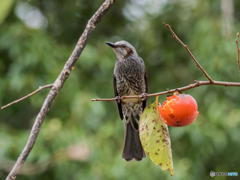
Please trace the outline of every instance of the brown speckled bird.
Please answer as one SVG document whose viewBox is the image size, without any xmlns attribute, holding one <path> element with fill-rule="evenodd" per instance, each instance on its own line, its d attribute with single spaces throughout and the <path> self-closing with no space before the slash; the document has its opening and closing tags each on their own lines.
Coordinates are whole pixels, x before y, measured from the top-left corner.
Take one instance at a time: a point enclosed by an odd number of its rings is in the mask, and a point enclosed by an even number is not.
<svg viewBox="0 0 240 180">
<path fill-rule="evenodd" d="M 143 95 L 147 92 L 147 84 L 145 68 L 144 61 L 138 55 L 135 48 L 129 43 L 125 41 L 119 41 L 115 43 L 106 42 L 106 44 L 112 47 L 117 59 L 114 70 L 114 88 L 115 96 Z M 140 116 L 144 109 L 146 105 L 146 97 L 142 100 L 136 99 L 125 99 L 117 102 L 119 113 L 122 120 L 124 120 L 125 126 L 125 141 L 122 156 L 127 161 L 134 159 L 140 161 L 144 156 L 145 158 L 145 154 L 140 141 L 138 128 L 139 128 L 138 124 Z"/>
</svg>

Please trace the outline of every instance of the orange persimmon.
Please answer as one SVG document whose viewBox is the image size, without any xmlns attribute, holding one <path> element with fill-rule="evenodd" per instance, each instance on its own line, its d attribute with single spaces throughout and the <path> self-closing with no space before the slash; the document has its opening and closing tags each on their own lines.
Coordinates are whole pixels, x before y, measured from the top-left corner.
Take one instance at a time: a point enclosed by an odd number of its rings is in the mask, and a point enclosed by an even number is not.
<svg viewBox="0 0 240 180">
<path fill-rule="evenodd" d="M 168 99 L 166 100 L 161 104 L 163 105 L 159 105 L 159 109 L 160 115 L 163 120 L 167 125 L 172 126 L 178 127 L 181 126 L 185 126 L 191 124 L 197 117 L 199 113 L 198 110 L 198 106 L 196 101 L 192 96 L 185 94 L 175 94 L 166 98 Z"/>
</svg>

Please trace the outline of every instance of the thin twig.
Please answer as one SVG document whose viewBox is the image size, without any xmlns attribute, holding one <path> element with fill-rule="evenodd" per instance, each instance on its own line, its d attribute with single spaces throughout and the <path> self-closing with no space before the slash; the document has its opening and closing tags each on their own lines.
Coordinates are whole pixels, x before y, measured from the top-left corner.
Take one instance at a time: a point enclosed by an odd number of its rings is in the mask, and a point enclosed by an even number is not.
<svg viewBox="0 0 240 180">
<path fill-rule="evenodd" d="M 142 95 L 130 96 L 124 96 L 120 97 L 121 100 L 126 99 L 133 99 L 137 98 L 138 99 L 142 99 L 144 95 L 145 96 L 150 97 L 154 96 L 158 96 L 166 94 L 173 93 L 177 91 L 184 91 L 201 86 L 206 85 L 210 85 L 229 86 L 240 86 L 240 82 L 235 82 L 217 81 L 213 80 L 207 72 L 201 65 L 188 47 L 176 34 L 173 30 L 169 24 L 164 24 L 164 25 L 169 31 L 177 42 L 181 44 L 181 45 L 188 53 L 189 54 L 196 65 L 209 81 L 194 81 L 196 82 L 182 87 L 169 90 L 155 93 L 146 94 Z M 114 101 L 119 99 L 119 97 L 115 97 L 113 98 L 100 98 L 92 99 L 92 101 Z M 240 52 L 238 45 L 238 41 L 236 40 L 238 51 L 239 54 Z M 238 37 L 239 39 L 239 35 L 238 33 Z"/>
<path fill-rule="evenodd" d="M 237 56 L 237 62 L 238 68 L 240 71 L 240 50 L 239 43 L 240 37 L 240 33 L 238 32 L 236 36 L 236 42 Z"/>
<path fill-rule="evenodd" d="M 191 51 L 185 43 L 178 37 L 169 24 L 164 24 L 164 25 L 169 31 L 172 35 L 175 40 L 179 43 L 181 44 L 181 45 L 188 53 L 189 54 L 196 65 L 208 80 L 209 80 L 212 84 L 213 80 L 209 74 L 207 72 L 201 65 Z"/>
<path fill-rule="evenodd" d="M 0 110 L 2 110 L 10 106 L 20 102 L 36 94 L 44 89 L 49 88 L 50 88 L 54 85 L 52 84 L 47 84 L 49 85 L 40 86 L 39 88 L 32 92 L 22 97 L 7 104 L 1 107 Z"/>
<path fill-rule="evenodd" d="M 92 101 L 114 101 L 119 99 L 120 98 L 121 100 L 126 99 L 142 99 L 144 95 L 145 96 L 150 97 L 173 93 L 177 91 L 181 91 L 180 92 L 195 88 L 200 86 L 209 85 L 227 86 L 240 86 L 240 82 L 235 82 L 217 81 L 211 81 L 213 82 L 207 81 L 194 81 L 196 82 L 179 88 L 171 89 L 172 90 L 163 91 L 155 93 L 151 93 L 142 95 L 130 96 L 126 96 L 110 98 L 100 98 L 92 99 Z"/>
<path fill-rule="evenodd" d="M 33 125 L 29 136 L 26 144 L 24 148 L 18 158 L 15 164 L 10 172 L 7 177 L 6 180 L 13 180 L 15 179 L 17 174 L 27 158 L 33 147 L 40 131 L 41 126 L 52 104 L 59 92 L 61 88 L 64 84 L 70 74 L 73 67 L 76 62 L 80 56 L 83 50 L 86 45 L 88 39 L 91 34 L 96 27 L 96 26 L 101 19 L 106 13 L 114 3 L 114 0 L 105 0 L 103 3 L 90 19 L 87 24 L 73 51 L 72 53 L 66 62 L 62 70 L 57 78 L 53 84 L 53 85 L 44 102 L 37 116 Z"/>
</svg>

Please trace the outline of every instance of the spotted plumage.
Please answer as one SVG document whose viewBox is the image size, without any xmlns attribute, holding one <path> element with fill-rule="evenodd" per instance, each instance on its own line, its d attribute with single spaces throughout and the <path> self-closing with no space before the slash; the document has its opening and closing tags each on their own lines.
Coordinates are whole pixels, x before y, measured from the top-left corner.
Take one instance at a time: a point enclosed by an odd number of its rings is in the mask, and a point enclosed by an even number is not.
<svg viewBox="0 0 240 180">
<path fill-rule="evenodd" d="M 113 79 L 114 88 L 115 96 L 119 96 L 140 95 L 147 92 L 147 84 L 145 68 L 144 62 L 141 57 L 139 57 L 134 47 L 129 43 L 125 41 L 121 41 L 114 43 L 106 43 L 112 47 L 116 55 L 117 59 L 115 65 Z M 141 160 L 145 155 L 140 141 L 138 128 L 138 124 L 140 116 L 144 109 L 146 105 L 146 100 L 143 101 L 139 99 L 124 99 L 117 103 L 120 117 L 124 121 L 125 127 L 125 140 L 124 147 L 122 155 L 124 159 L 129 160 L 135 159 L 136 160 Z"/>
</svg>

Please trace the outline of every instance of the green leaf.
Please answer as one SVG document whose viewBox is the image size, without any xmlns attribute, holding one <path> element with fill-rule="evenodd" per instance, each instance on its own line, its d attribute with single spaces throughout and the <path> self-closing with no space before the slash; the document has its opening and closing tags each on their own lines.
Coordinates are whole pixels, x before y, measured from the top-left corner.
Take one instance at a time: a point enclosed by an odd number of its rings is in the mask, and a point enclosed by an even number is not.
<svg viewBox="0 0 240 180">
<path fill-rule="evenodd" d="M 3 0 L 1 1 L 0 2 L 0 24 L 2 23 L 10 11 L 13 4 L 15 0 Z"/>
<path fill-rule="evenodd" d="M 163 122 L 160 118 L 159 112 L 156 107 L 157 107 L 156 103 L 154 103 L 146 107 L 142 115 L 141 115 L 139 127 L 140 127 L 140 139 L 144 149 L 146 153 L 152 161 L 155 164 L 160 166 L 162 170 L 168 170 L 172 176 L 173 174 L 173 166 L 172 155 L 170 138 L 167 125 Z"/>
</svg>

